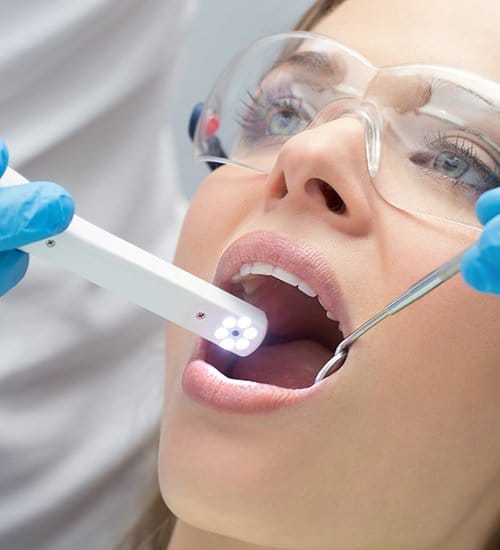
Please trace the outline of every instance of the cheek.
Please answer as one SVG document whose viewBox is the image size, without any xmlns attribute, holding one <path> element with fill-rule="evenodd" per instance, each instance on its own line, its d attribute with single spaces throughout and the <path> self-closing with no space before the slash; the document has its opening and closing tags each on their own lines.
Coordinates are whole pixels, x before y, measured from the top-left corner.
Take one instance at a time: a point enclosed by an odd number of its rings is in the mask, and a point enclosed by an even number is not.
<svg viewBox="0 0 500 550">
<path fill-rule="evenodd" d="M 500 355 L 500 342 L 496 336 L 500 330 L 500 301 L 494 297 L 480 294 L 469 288 L 458 274 L 426 296 L 395 315 L 388 318 L 357 341 L 352 348 L 352 357 L 364 356 L 363 375 L 357 382 L 356 390 L 361 399 L 375 408 L 383 403 L 396 409 L 402 433 L 405 426 L 413 426 L 430 443 L 434 437 L 440 442 L 447 440 L 439 435 L 446 432 L 458 447 L 470 436 L 473 440 L 478 433 L 472 425 L 480 410 L 489 432 L 482 442 L 487 445 L 489 436 L 500 437 L 500 430 L 492 420 L 500 411 L 500 371 L 497 367 Z M 370 304 L 355 320 L 360 323 L 389 303 L 419 279 L 475 241 L 479 234 L 450 224 L 426 221 L 400 212 L 392 215 L 387 211 L 375 221 L 377 239 L 363 286 L 364 303 Z"/>
<path fill-rule="evenodd" d="M 498 472 L 500 429 L 497 419 L 500 412 L 500 343 L 496 335 L 500 330 L 500 301 L 494 297 L 480 294 L 470 289 L 458 275 L 400 313 L 387 319 L 352 346 L 352 358 L 363 356 L 362 364 L 356 366 L 363 375 L 356 379 L 356 396 L 367 414 L 359 417 L 363 422 L 362 426 L 350 425 L 350 433 L 365 431 L 376 435 L 383 443 L 389 466 L 374 483 L 390 479 L 396 480 L 397 494 L 414 498 L 415 502 L 424 503 L 427 495 L 433 493 L 434 507 L 427 504 L 429 510 L 441 517 L 444 523 L 463 513 L 459 506 L 477 497 L 478 487 Z M 384 300 L 378 307 L 386 304 L 418 279 L 460 251 L 477 238 L 477 234 L 464 234 L 457 238 L 457 227 L 448 236 L 442 223 L 438 231 L 409 231 L 401 224 L 396 236 L 385 241 L 381 247 L 383 277 L 388 283 L 383 286 Z M 414 472 L 414 478 L 405 480 L 404 471 Z M 364 449 L 365 456 L 370 456 L 370 449 Z"/>
<path fill-rule="evenodd" d="M 421 379 L 449 381 L 450 385 L 466 379 L 470 382 L 469 375 L 474 372 L 473 365 L 477 365 L 476 382 L 481 385 L 481 375 L 489 376 L 498 362 L 500 347 L 495 336 L 500 328 L 500 302 L 494 297 L 478 293 L 466 285 L 461 276 L 457 274 L 430 293 L 395 315 L 382 322 L 373 332 L 381 341 L 378 348 L 391 351 L 388 355 L 388 366 L 412 365 L 415 371 L 422 374 Z M 377 222 L 386 235 L 395 235 L 379 242 L 380 279 L 384 281 L 383 290 L 384 298 L 379 307 L 390 302 L 417 281 L 476 241 L 478 237 L 477 232 L 451 224 L 415 219 L 410 215 L 403 225 L 400 221 L 391 228 L 391 217 L 387 214 L 384 221 Z M 404 367 L 405 378 L 412 374 Z M 446 394 L 448 388 L 442 388 Z M 372 337 L 367 335 L 366 341 Z"/>
<path fill-rule="evenodd" d="M 245 174 L 237 169 L 230 167 L 222 167 L 206 178 L 192 200 L 180 235 L 175 258 L 175 264 L 190 272 L 208 280 L 212 279 L 218 259 L 226 247 L 236 238 L 239 227 L 249 215 L 255 197 L 256 183 L 245 182 Z"/>
</svg>

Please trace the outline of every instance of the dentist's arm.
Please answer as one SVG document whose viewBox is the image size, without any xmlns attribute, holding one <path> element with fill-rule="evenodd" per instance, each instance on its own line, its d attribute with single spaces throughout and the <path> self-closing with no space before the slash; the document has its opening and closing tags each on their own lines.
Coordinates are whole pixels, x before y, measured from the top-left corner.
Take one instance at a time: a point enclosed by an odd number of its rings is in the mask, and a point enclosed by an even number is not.
<svg viewBox="0 0 500 550">
<path fill-rule="evenodd" d="M 16 249 L 27 244 L 49 237 L 64 230 L 70 222 L 74 212 L 74 204 L 72 198 L 65 189 L 53 183 L 47 182 L 38 182 L 19 186 L 0 188 L 0 297 L 16 285 L 24 276 L 28 267 L 29 257 L 26 253 Z M 8 151 L 4 142 L 0 139 L 0 178 L 8 165 Z"/>
<path fill-rule="evenodd" d="M 484 230 L 477 243 L 464 257 L 461 264 L 461 271 L 465 281 L 477 290 L 500 295 L 500 187 L 484 193 L 478 200 L 476 210 L 479 219 L 484 225 Z"/>
</svg>

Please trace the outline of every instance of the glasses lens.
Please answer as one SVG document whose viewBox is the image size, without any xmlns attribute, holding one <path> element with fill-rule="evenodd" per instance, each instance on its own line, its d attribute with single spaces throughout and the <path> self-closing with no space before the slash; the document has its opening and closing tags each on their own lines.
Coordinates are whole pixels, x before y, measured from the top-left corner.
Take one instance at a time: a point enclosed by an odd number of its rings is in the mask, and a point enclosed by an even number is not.
<svg viewBox="0 0 500 550">
<path fill-rule="evenodd" d="M 306 129 L 317 113 L 330 103 L 341 97 L 359 97 L 373 75 L 373 68 L 360 56 L 332 40 L 307 33 L 297 33 L 277 35 L 260 40 L 234 60 L 218 80 L 205 105 L 195 136 L 195 158 L 240 165 L 264 172 L 270 171 L 283 144 L 292 136 Z"/>
<path fill-rule="evenodd" d="M 381 70 L 368 89 L 367 97 L 377 104 L 383 123 L 383 142 L 380 168 L 374 180 L 375 187 L 388 202 L 405 210 L 423 213 L 473 226 L 480 226 L 475 214 L 475 204 L 481 193 L 500 185 L 500 121 L 499 102 L 494 101 L 495 86 L 486 82 L 487 95 L 479 93 L 481 81 L 470 75 L 458 77 L 455 71 L 428 72 L 410 67 Z"/>
<path fill-rule="evenodd" d="M 194 140 L 194 157 L 199 160 L 233 164 L 264 172 L 271 170 L 284 143 L 299 132 L 353 111 L 376 112 L 376 117 L 368 116 L 366 137 L 368 164 L 375 188 L 386 201 L 401 209 L 447 219 L 471 226 L 480 226 L 475 214 L 475 204 L 479 196 L 488 189 L 500 186 L 500 85 L 473 75 L 452 69 L 419 65 L 411 65 L 378 69 L 354 51 L 327 37 L 300 32 L 276 35 L 258 41 L 236 58 L 220 76 L 206 102 L 198 123 Z"/>
</svg>

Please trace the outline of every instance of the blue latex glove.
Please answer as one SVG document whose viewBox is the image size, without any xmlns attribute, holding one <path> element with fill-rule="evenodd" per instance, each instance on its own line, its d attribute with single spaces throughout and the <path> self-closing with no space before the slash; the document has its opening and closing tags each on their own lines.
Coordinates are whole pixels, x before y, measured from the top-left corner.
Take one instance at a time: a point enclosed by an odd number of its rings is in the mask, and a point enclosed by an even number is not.
<svg viewBox="0 0 500 550">
<path fill-rule="evenodd" d="M 476 212 L 479 219 L 484 225 L 484 230 L 475 246 L 464 255 L 461 264 L 461 271 L 465 281 L 477 290 L 500 295 L 500 188 L 495 188 L 481 195 L 476 206 Z"/>
<path fill-rule="evenodd" d="M 74 204 L 72 198 L 65 189 L 53 183 L 47 182 L 39 182 L 22 185 L 0 188 L 0 296 L 4 294 L 18 283 L 24 276 L 28 267 L 28 254 L 15 248 L 49 237 L 62 231 L 69 225 L 74 212 Z M 4 142 L 0 139 L 0 178 L 8 164 L 8 151 Z"/>
</svg>

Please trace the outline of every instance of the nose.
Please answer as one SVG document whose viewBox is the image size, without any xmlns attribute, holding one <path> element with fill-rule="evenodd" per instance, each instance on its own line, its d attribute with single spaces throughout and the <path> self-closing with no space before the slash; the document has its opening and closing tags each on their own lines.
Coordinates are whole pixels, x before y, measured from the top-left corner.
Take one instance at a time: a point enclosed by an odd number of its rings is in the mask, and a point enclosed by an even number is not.
<svg viewBox="0 0 500 550">
<path fill-rule="evenodd" d="M 285 203 L 295 210 L 311 210 L 327 223 L 347 233 L 359 235 L 367 232 L 372 222 L 372 203 L 376 194 L 372 184 L 365 151 L 371 152 L 366 146 L 371 144 L 365 137 L 366 115 L 345 109 L 335 112 L 330 108 L 319 114 L 308 129 L 290 138 L 282 147 L 269 177 L 266 200 L 269 208 L 282 207 Z M 368 122 L 368 132 L 374 131 Z"/>
</svg>

